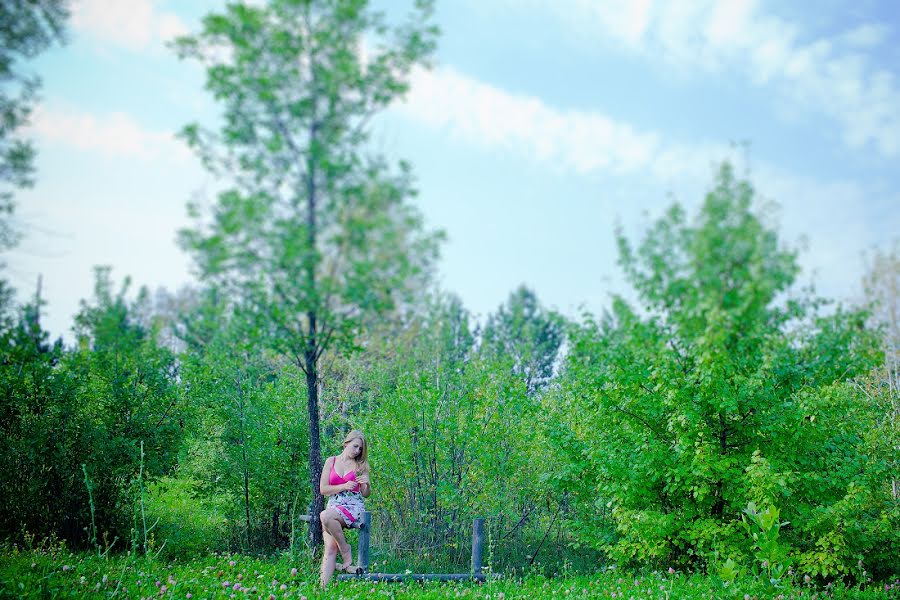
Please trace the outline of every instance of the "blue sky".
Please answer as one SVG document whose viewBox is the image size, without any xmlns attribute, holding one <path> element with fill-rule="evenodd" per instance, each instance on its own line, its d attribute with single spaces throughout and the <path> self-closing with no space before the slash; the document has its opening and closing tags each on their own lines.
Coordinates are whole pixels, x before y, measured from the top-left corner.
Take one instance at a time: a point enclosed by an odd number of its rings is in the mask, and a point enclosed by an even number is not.
<svg viewBox="0 0 900 600">
<path fill-rule="evenodd" d="M 900 31 L 894 2 L 779 2 L 720 0 L 604 2 L 600 0 L 446 0 L 438 3 L 436 19 L 442 31 L 434 69 L 414 73 L 411 93 L 374 123 L 372 145 L 392 157 L 411 160 L 418 178 L 419 204 L 429 225 L 448 232 L 439 269 L 441 287 L 459 294 L 468 308 L 480 317 L 495 309 L 522 282 L 534 288 L 543 302 L 573 317 L 584 307 L 596 313 L 608 304 L 609 294 L 628 292 L 615 263 L 613 232 L 617 222 L 634 238 L 674 200 L 696 209 L 710 182 L 714 164 L 727 157 L 749 173 L 763 200 L 779 204 L 771 217 L 787 242 L 804 244 L 802 282 L 814 281 L 820 294 L 850 302 L 859 298 L 864 252 L 876 246 L 887 248 L 900 237 Z M 69 43 L 44 54 L 31 65 L 44 79 L 43 100 L 30 129 L 39 149 L 37 187 L 19 194 L 17 219 L 27 237 L 7 258 L 8 276 L 23 296 L 32 293 L 39 273 L 48 304 L 44 322 L 54 335 L 68 334 L 80 299 L 91 297 L 94 265 L 110 265 L 117 280 L 129 274 L 136 285 L 174 289 L 190 281 L 190 259 L 175 246 L 175 231 L 187 224 L 185 205 L 192 197 L 211 197 L 218 185 L 172 134 L 189 121 L 214 121 L 217 108 L 202 88 L 203 74 L 197 65 L 178 62 L 163 41 L 196 28 L 202 15 L 225 4 L 215 0 L 76 0 Z M 380 0 L 374 4 L 399 19 L 410 2 Z"/>
</svg>

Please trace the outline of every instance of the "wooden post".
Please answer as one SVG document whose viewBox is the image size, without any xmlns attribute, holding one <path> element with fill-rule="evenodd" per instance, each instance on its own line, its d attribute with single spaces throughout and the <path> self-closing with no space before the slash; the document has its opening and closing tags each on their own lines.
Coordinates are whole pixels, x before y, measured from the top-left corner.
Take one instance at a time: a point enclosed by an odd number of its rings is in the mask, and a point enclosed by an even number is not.
<svg viewBox="0 0 900 600">
<path fill-rule="evenodd" d="M 484 518 L 477 518 L 473 520 L 472 548 L 471 563 L 472 574 L 476 576 L 482 575 L 482 553 L 483 531 Z"/>
<path fill-rule="evenodd" d="M 371 514 L 368 510 L 363 512 L 359 530 L 358 545 L 358 556 L 357 563 L 363 572 L 367 572 L 369 564 L 369 551 L 371 520 Z"/>
</svg>

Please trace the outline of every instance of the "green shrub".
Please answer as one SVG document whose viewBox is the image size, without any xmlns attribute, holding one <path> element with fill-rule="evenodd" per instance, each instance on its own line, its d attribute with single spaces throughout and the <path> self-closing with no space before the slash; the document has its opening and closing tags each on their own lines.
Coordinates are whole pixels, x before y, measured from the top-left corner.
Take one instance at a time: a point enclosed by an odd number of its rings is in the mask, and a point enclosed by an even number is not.
<svg viewBox="0 0 900 600">
<path fill-rule="evenodd" d="M 223 550 L 229 538 L 228 507 L 236 505 L 236 500 L 223 494 L 206 496 L 197 493 L 199 486 L 198 482 L 190 478 L 165 477 L 149 485 L 145 508 L 148 529 L 153 528 L 147 537 L 153 540 L 153 547 L 170 557 L 185 557 L 207 553 L 214 550 Z"/>
<path fill-rule="evenodd" d="M 634 245 L 619 231 L 619 261 L 637 296 L 636 303 L 617 296 L 604 316 L 587 316 L 571 329 L 557 387 L 552 388 L 544 419 L 551 457 L 543 463 L 562 474 L 557 495 L 604 499 L 611 506 L 617 537 L 605 541 L 605 530 L 574 531 L 584 543 L 597 543 L 621 564 L 693 570 L 720 566 L 730 558 L 736 565 L 748 565 L 751 555 L 768 579 L 780 580 L 794 563 L 812 577 L 846 576 L 863 560 L 880 578 L 896 573 L 896 504 L 889 491 L 897 470 L 891 447 L 866 436 L 884 421 L 886 403 L 876 406 L 856 384 L 880 361 L 877 336 L 865 329 L 866 312 L 824 309 L 826 302 L 793 285 L 800 270 L 796 252 L 782 244 L 750 185 L 724 164 L 695 219 L 676 204 Z M 590 525 L 597 511 L 591 502 L 576 504 L 581 521 Z M 778 506 L 780 513 L 744 512 L 749 501 L 761 507 Z M 752 540 L 741 530 L 744 520 L 755 527 Z M 780 518 L 791 525 L 776 528 Z"/>
</svg>

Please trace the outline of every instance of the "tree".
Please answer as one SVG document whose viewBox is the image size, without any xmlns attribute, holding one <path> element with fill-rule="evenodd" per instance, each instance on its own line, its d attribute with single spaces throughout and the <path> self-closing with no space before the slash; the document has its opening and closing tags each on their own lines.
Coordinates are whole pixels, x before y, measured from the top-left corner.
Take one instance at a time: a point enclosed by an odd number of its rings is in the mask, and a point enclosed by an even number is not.
<svg viewBox="0 0 900 600">
<path fill-rule="evenodd" d="M 18 236 L 7 220 L 14 210 L 13 189 L 29 187 L 33 184 L 34 162 L 35 151 L 30 141 L 23 139 L 17 135 L 22 126 L 28 123 L 40 85 L 40 78 L 22 72 L 18 63 L 24 59 L 31 59 L 44 50 L 55 41 L 63 41 L 64 24 L 69 15 L 68 0 L 11 0 L 0 3 L 0 85 L 4 86 L 0 92 L 0 214 L 4 215 L 0 223 L 0 250 L 7 249 L 15 244 Z"/>
<path fill-rule="evenodd" d="M 88 425 L 82 433 L 85 469 L 92 482 L 98 524 L 124 541 L 133 522 L 134 508 L 132 483 L 140 471 L 145 479 L 168 474 L 176 464 L 183 436 L 183 413 L 177 386 L 178 367 L 174 354 L 156 343 L 157 332 L 136 322 L 135 315 L 147 311 L 140 306 L 148 301 L 148 292 L 143 289 L 133 303 L 127 299 L 130 281 L 127 277 L 116 291 L 108 267 L 96 268 L 95 297 L 88 301 L 83 300 L 75 321 L 76 348 L 63 357 L 62 367 L 74 380 L 78 416 Z"/>
<path fill-rule="evenodd" d="M 560 437 L 559 457 L 575 490 L 585 502 L 581 509 L 593 516 L 601 503 L 612 506 L 617 538 L 599 543 L 620 558 L 690 566 L 702 565 L 716 554 L 745 559 L 751 552 L 739 518 L 749 501 L 779 507 L 795 533 L 784 540 L 812 556 L 818 550 L 838 556 L 846 568 L 854 543 L 843 532 L 842 520 L 829 517 L 862 484 L 860 465 L 867 465 L 861 430 L 872 418 L 847 381 L 868 371 L 878 357 L 874 338 L 864 328 L 865 314 L 837 308 L 823 315 L 820 300 L 791 288 L 798 271 L 795 252 L 783 246 L 755 207 L 754 189 L 724 164 L 693 223 L 677 204 L 656 222 L 636 247 L 619 233 L 620 262 L 642 305 L 638 310 L 618 297 L 603 319 L 590 318 L 573 332 L 559 399 L 548 419 L 559 418 L 573 433 Z M 599 488 L 581 490 L 583 481 L 599 482 Z"/>
<path fill-rule="evenodd" d="M 82 501 L 84 485 L 79 479 L 79 460 L 83 455 L 84 433 L 88 428 L 78 413 L 72 377 L 58 365 L 65 354 L 61 339 L 51 344 L 48 333 L 41 328 L 39 317 L 42 303 L 39 292 L 32 301 L 12 315 L 0 315 L 0 484 L 6 492 L 0 511 L 0 535 L 12 538 L 24 531 L 42 537 L 56 534 L 71 541 L 82 541 L 86 502 Z"/>
<path fill-rule="evenodd" d="M 200 276 L 211 285 L 220 286 L 249 306 L 266 334 L 266 343 L 292 360 L 306 375 L 310 449 L 309 462 L 314 516 L 324 507 L 318 484 L 321 468 L 319 405 L 319 360 L 327 350 L 351 348 L 363 316 L 401 303 L 411 280 L 426 275 L 436 255 L 438 236 L 424 232 L 421 216 L 407 201 L 414 193 L 408 164 L 393 171 L 382 157 L 365 152 L 369 120 L 406 90 L 411 68 L 426 61 L 435 46 L 436 29 L 428 24 L 432 9 L 430 0 L 418 0 L 408 23 L 392 29 L 362 0 L 273 0 L 265 7 L 230 4 L 225 13 L 208 15 L 199 34 L 177 40 L 178 55 L 196 59 L 207 65 L 207 87 L 224 109 L 224 124 L 217 134 L 192 124 L 184 129 L 184 137 L 210 170 L 233 177 L 234 187 L 220 194 L 206 223 L 196 205 L 190 210 L 198 220 L 195 227 L 182 233 L 182 244 L 195 256 Z M 317 518 L 311 520 L 311 540 L 321 543 L 321 526 Z"/>
<path fill-rule="evenodd" d="M 563 321 L 560 316 L 551 311 L 547 311 L 541 306 L 535 293 L 523 285 L 511 293 L 506 303 L 498 308 L 497 312 L 489 316 L 483 335 L 484 345 L 488 351 L 507 356 L 513 361 L 513 373 L 524 379 L 529 394 L 533 394 L 547 385 L 551 378 L 563 338 Z"/>
<path fill-rule="evenodd" d="M 186 452 L 179 464 L 179 474 L 201 483 L 195 492 L 206 498 L 224 500 L 233 523 L 241 528 L 236 533 L 242 549 L 261 547 L 266 540 L 277 547 L 281 537 L 281 523 L 289 521 L 283 516 L 293 516 L 306 453 L 305 420 L 296 417 L 298 392 L 306 386 L 298 369 L 253 346 L 258 337 L 252 330 L 252 325 L 229 315 L 227 303 L 212 288 L 202 295 L 202 301 L 184 315 L 181 335 L 187 346 L 182 365 L 186 399 L 190 414 L 187 426 Z"/>
<path fill-rule="evenodd" d="M 9 501 L 0 512 L 0 531 L 17 536 L 22 531 L 41 536 L 56 534 L 75 544 L 101 541 L 103 532 L 127 541 L 134 514 L 132 481 L 141 468 L 147 478 L 165 474 L 174 464 L 180 447 L 181 431 L 174 354 L 156 345 L 154 331 L 133 322 L 147 296 L 141 295 L 136 303 L 126 301 L 127 283 L 115 292 L 107 269 L 98 269 L 94 300 L 83 302 L 75 321 L 76 347 L 65 350 L 61 339 L 51 344 L 39 321 L 40 296 L 23 308 L 18 318 L 0 317 L 0 470 Z M 85 475 L 90 482 L 92 499 L 88 497 Z M 95 525 L 85 540 L 86 525 Z M 142 457 L 141 444 L 147 449 Z"/>
</svg>

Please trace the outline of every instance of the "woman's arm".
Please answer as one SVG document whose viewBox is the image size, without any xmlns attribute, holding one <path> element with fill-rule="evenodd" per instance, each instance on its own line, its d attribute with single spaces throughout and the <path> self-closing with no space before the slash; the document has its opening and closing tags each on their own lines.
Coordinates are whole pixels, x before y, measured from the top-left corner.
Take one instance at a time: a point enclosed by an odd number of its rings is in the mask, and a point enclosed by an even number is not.
<svg viewBox="0 0 900 600">
<path fill-rule="evenodd" d="M 352 481 L 337 485 L 332 485 L 329 483 L 331 470 L 333 465 L 334 457 L 329 457 L 324 464 L 320 480 L 320 493 L 324 496 L 331 496 L 344 491 L 352 490 L 356 487 L 356 483 Z"/>
</svg>

